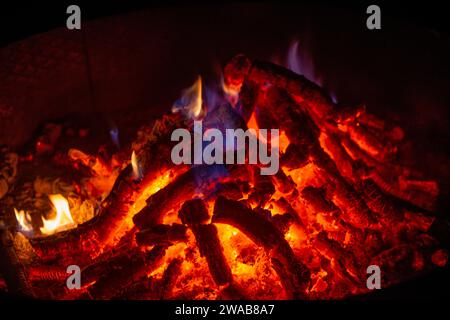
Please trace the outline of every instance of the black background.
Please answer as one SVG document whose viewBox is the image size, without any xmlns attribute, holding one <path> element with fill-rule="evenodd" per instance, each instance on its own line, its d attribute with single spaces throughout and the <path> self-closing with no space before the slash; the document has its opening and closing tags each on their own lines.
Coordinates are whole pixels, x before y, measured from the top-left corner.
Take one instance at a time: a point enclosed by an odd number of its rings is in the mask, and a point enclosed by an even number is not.
<svg viewBox="0 0 450 320">
<path fill-rule="evenodd" d="M 201 1 L 180 1 L 102 0 L 88 1 L 84 0 L 70 1 L 56 1 L 43 0 L 39 1 L 1 1 L 0 8 L 0 46 L 26 37 L 38 33 L 47 31 L 57 27 L 64 26 L 67 18 L 66 9 L 70 4 L 76 4 L 83 7 L 82 12 L 83 18 L 88 20 L 137 10 L 161 7 L 180 6 L 189 6 L 193 4 L 201 4 Z M 450 13 L 447 9 L 448 4 L 444 1 L 408 1 L 404 0 L 386 1 L 352 1 L 348 0 L 332 1 L 316 0 L 288 1 L 284 0 L 275 2 L 290 4 L 321 4 L 355 12 L 366 16 L 365 12 L 368 5 L 373 4 L 379 5 L 382 11 L 382 16 L 397 20 L 411 23 L 420 27 L 435 29 L 450 35 Z M 213 3 L 226 3 L 238 1 L 204 1 L 209 5 Z M 247 3 L 262 1 L 243 1 Z"/>
</svg>

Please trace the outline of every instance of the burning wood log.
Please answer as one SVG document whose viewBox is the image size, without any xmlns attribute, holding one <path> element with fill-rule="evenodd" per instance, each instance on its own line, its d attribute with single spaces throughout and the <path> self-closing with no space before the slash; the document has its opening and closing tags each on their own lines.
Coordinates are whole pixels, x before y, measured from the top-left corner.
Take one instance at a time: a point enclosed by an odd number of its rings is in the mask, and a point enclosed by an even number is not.
<svg viewBox="0 0 450 320">
<path fill-rule="evenodd" d="M 136 241 L 139 246 L 164 245 L 171 245 L 175 243 L 181 242 L 185 242 L 188 240 L 186 232 L 187 228 L 180 224 L 164 225 L 156 225 L 154 226 L 136 233 Z"/>
<path fill-rule="evenodd" d="M 216 226 L 212 224 L 204 224 L 210 218 L 203 200 L 198 199 L 186 201 L 179 212 L 179 216 L 183 222 L 189 226 L 194 234 L 201 256 L 206 258 L 211 275 L 215 282 L 220 286 L 231 283 L 233 280 L 230 267 L 223 253 L 223 248 L 219 239 Z"/>
<path fill-rule="evenodd" d="M 397 278 L 396 267 L 408 274 L 426 269 L 425 264 L 442 266 L 447 263 L 447 251 L 438 248 L 435 238 L 448 237 L 446 229 L 433 218 L 407 209 L 414 205 L 431 209 L 433 200 L 440 191 L 434 181 L 422 181 L 392 160 L 403 134 L 382 121 L 359 110 L 352 113 L 336 110 L 336 106 L 322 89 L 301 76 L 269 63 L 253 61 L 238 55 L 225 69 L 226 88 L 240 92 L 240 101 L 234 107 L 243 109 L 240 115 L 227 104 L 222 104 L 206 114 L 200 110 L 207 128 L 226 129 L 226 125 L 244 128 L 252 115 L 260 128 L 277 127 L 282 131 L 281 169 L 273 176 L 259 175 L 258 167 L 245 164 L 236 166 L 208 165 L 175 167 L 171 160 L 170 137 L 173 129 L 192 126 L 192 119 L 185 119 L 179 114 L 165 117 L 133 144 L 132 163 L 121 172 L 108 196 L 102 203 L 98 216 L 75 229 L 47 237 L 33 239 L 32 243 L 40 259 L 25 269 L 6 236 L 0 248 L 0 270 L 11 291 L 31 295 L 29 281 L 39 290 L 44 283 L 52 285 L 40 296 L 102 299 L 117 298 L 139 298 L 166 299 L 180 296 L 174 289 L 182 270 L 182 258 L 164 259 L 167 247 L 179 242 L 187 242 L 191 230 L 201 256 L 206 260 L 212 279 L 218 287 L 213 290 L 220 297 L 240 299 L 245 296 L 234 280 L 239 272 L 246 273 L 251 264 L 258 275 L 262 265 L 273 280 L 268 261 L 277 274 L 288 298 L 324 297 L 357 292 L 366 275 L 363 267 L 374 261 L 384 266 Z M 218 234 L 216 223 L 228 224 L 238 229 L 260 247 L 261 256 L 252 257 L 253 244 L 244 245 L 236 259 L 236 275 L 233 275 Z M 72 263 L 82 266 L 83 292 L 75 294 L 64 293 L 65 266 Z M 238 233 L 226 231 L 230 245 L 237 246 L 244 242 Z M 72 157 L 88 164 L 95 159 L 73 150 Z M 183 224 L 162 224 L 175 211 Z M 327 275 L 317 274 L 320 280 L 310 289 L 310 269 Z M 189 262 L 197 256 L 195 248 L 188 246 L 185 259 Z M 4 171 L 0 169 L 0 199 L 5 192 Z M 215 200 L 212 219 L 206 205 Z M 163 259 L 165 269 L 161 276 Z"/>
<path fill-rule="evenodd" d="M 303 167 L 310 161 L 309 156 L 309 148 L 303 148 L 300 146 L 293 143 L 290 143 L 287 148 L 284 154 L 280 158 L 280 163 L 282 167 L 289 169 L 295 169 Z"/>
<path fill-rule="evenodd" d="M 249 196 L 249 200 L 253 201 L 256 205 L 263 207 L 270 200 L 272 196 L 275 192 L 275 187 L 271 177 L 266 175 L 261 175 L 258 170 L 254 170 L 253 174 L 254 186 L 254 190 Z"/>
<path fill-rule="evenodd" d="M 244 56 L 240 55 L 231 60 L 224 70 L 225 84 L 235 88 L 242 88 L 241 97 L 244 107 L 253 112 L 255 105 L 260 108 L 277 106 L 277 112 L 273 116 L 281 115 L 279 119 L 290 120 L 284 114 L 294 114 L 301 115 L 301 110 L 310 116 L 314 123 L 321 131 L 329 136 L 328 141 L 325 141 L 335 157 L 341 172 L 345 177 L 353 179 L 359 174 L 351 175 L 351 168 L 355 169 L 341 148 L 332 140 L 340 136 L 339 140 L 351 142 L 361 149 L 360 156 L 368 167 L 374 164 L 372 157 L 376 157 L 377 170 L 372 173 L 370 177 L 383 191 L 427 210 L 433 210 L 436 199 L 436 195 L 427 188 L 422 193 L 402 191 L 395 181 L 391 183 L 386 181 L 386 177 L 380 174 L 380 169 L 393 166 L 379 162 L 389 160 L 396 151 L 395 144 L 403 138 L 403 133 L 397 129 L 385 133 L 386 125 L 363 112 L 357 112 L 352 116 L 340 114 L 336 111 L 336 107 L 329 96 L 319 87 L 302 76 L 271 63 L 256 61 L 252 61 Z M 283 121 L 290 140 L 295 144 L 296 132 L 303 131 L 297 129 L 299 125 L 292 127 L 291 123 L 296 124 L 296 121 Z M 305 132 L 313 133 L 307 125 Z M 387 170 L 389 175 L 392 175 L 392 170 Z M 398 177 L 404 173 L 398 172 Z M 304 147 L 301 143 L 298 147 Z M 284 128 L 280 123 L 279 127 Z"/>
<path fill-rule="evenodd" d="M 28 278 L 31 282 L 36 281 L 51 281 L 60 282 L 64 281 L 68 276 L 65 269 L 61 267 L 50 265 L 38 265 L 36 266 L 32 266 L 28 268 Z"/>
<path fill-rule="evenodd" d="M 286 91 L 298 102 L 307 104 L 308 109 L 310 109 L 314 116 L 313 118 L 324 118 L 333 116 L 335 107 L 329 95 L 324 92 L 324 90 L 304 77 L 284 68 L 270 63 L 257 61 L 252 61 L 244 56 L 240 55 L 232 59 L 224 69 L 224 76 L 225 84 L 239 89 L 244 83 L 253 85 L 259 87 L 270 85 Z"/>
<path fill-rule="evenodd" d="M 224 182 L 235 177 L 246 177 L 246 166 L 235 166 L 227 169 L 223 166 L 219 165 L 201 165 L 193 168 L 178 177 L 168 185 L 151 196 L 147 201 L 147 206 L 133 217 L 133 221 L 138 228 L 141 229 L 160 223 L 164 214 L 171 210 L 178 210 L 186 199 L 193 198 L 197 194 L 202 194 L 207 195 L 215 191 L 216 184 L 222 181 Z"/>
<path fill-rule="evenodd" d="M 279 170 L 273 177 L 273 181 L 275 185 L 276 189 L 282 193 L 287 194 L 293 191 L 296 186 L 295 182 L 292 179 L 292 178 L 286 175 L 283 170 Z"/>
<path fill-rule="evenodd" d="M 274 248 L 284 241 L 283 235 L 272 225 L 269 220 L 265 219 L 259 214 L 237 201 L 230 200 L 223 197 L 218 197 L 214 207 L 214 212 L 212 220 L 213 223 L 221 223 L 228 224 L 242 231 L 254 242 L 258 245 L 263 247 L 269 250 Z"/>
<path fill-rule="evenodd" d="M 177 210 L 184 202 L 186 198 L 193 198 L 196 192 L 202 190 L 206 190 L 214 181 L 217 177 L 216 166 L 200 166 L 191 169 L 177 178 L 167 186 L 157 192 L 148 199 L 146 207 L 133 217 L 133 221 L 138 228 L 142 229 L 161 222 L 161 220 L 165 213 L 171 210 Z"/>
<path fill-rule="evenodd" d="M 228 198 L 235 200 L 240 200 L 243 196 L 243 190 L 244 186 L 240 183 L 239 183 L 232 181 L 233 182 L 221 183 L 218 186 L 218 188 L 217 195 L 221 195 Z"/>
<path fill-rule="evenodd" d="M 310 186 L 305 188 L 301 191 L 301 195 L 303 199 L 305 199 L 315 212 L 320 212 L 330 214 L 334 213 L 340 211 L 334 204 L 334 203 L 325 198 L 326 196 L 326 190 L 317 188 Z"/>
<path fill-rule="evenodd" d="M 112 245 L 123 231 L 124 220 L 130 212 L 132 203 L 152 183 L 158 180 L 163 173 L 168 171 L 173 165 L 170 159 L 170 136 L 173 129 L 182 126 L 181 120 L 177 115 L 167 117 L 155 124 L 154 131 L 149 140 L 138 155 L 144 176 L 137 182 L 133 176 L 131 165 L 127 166 L 119 175 L 109 195 L 103 202 L 99 212 L 96 217 L 74 229 L 43 238 L 32 239 L 32 244 L 38 255 L 45 260 L 52 260 L 56 258 L 72 260 L 78 264 L 83 264 L 85 260 L 89 261 L 90 257 L 83 253 L 89 253 L 93 255 Z"/>
<path fill-rule="evenodd" d="M 164 272 L 164 273 L 161 280 L 161 286 L 160 299 L 167 299 L 171 297 L 172 291 L 180 274 L 181 268 L 183 261 L 178 258 L 171 261 L 168 266 Z"/>
<path fill-rule="evenodd" d="M 197 198 L 184 202 L 179 212 L 179 216 L 182 222 L 187 225 L 190 226 L 207 223 L 210 217 L 205 204 L 201 199 Z"/>
<path fill-rule="evenodd" d="M 221 292 L 220 299 L 227 300 L 244 300 L 248 299 L 244 292 L 244 290 L 238 286 L 237 285 L 237 284 L 233 282 L 223 288 Z"/>
<path fill-rule="evenodd" d="M 5 146 L 0 146 L 0 199 L 4 197 L 10 188 L 11 185 L 14 181 L 16 177 L 18 168 L 18 154 L 11 152 Z"/>
<path fill-rule="evenodd" d="M 404 208 L 401 207 L 396 203 L 389 197 L 385 195 L 375 183 L 372 180 L 368 179 L 362 182 L 361 190 L 362 190 L 364 199 L 367 204 L 372 211 L 378 213 L 382 218 L 380 222 L 397 223 L 403 220 L 404 216 Z"/>
<path fill-rule="evenodd" d="M 166 248 L 167 247 L 157 246 L 147 252 L 136 252 L 127 256 L 125 256 L 112 265 L 108 265 L 108 269 L 88 290 L 89 296 L 95 299 L 108 299 L 114 296 L 123 288 L 147 274 L 159 266 L 165 254 Z"/>
<path fill-rule="evenodd" d="M 219 239 L 216 226 L 211 224 L 207 225 L 199 225 L 191 227 L 196 239 L 196 242 L 199 248 L 200 254 L 206 258 L 211 275 L 217 285 L 221 286 L 232 282 L 233 280 L 231 270 L 223 253 L 223 249 Z"/>
<path fill-rule="evenodd" d="M 348 181 L 353 181 L 358 178 L 359 173 L 357 173 L 357 166 L 341 144 L 338 138 L 333 135 L 329 134 L 321 134 L 320 139 L 321 143 L 327 152 L 329 156 L 333 159 L 341 175 Z"/>
<path fill-rule="evenodd" d="M 347 251 L 337 242 L 328 238 L 325 232 L 321 232 L 314 238 L 313 243 L 314 248 L 320 252 L 324 256 L 329 260 L 334 259 L 337 263 L 341 263 L 345 269 L 345 270 L 354 280 L 358 282 L 362 279 L 362 275 L 361 268 L 356 265 L 356 259 L 351 253 Z"/>
<path fill-rule="evenodd" d="M 295 222 L 295 218 L 290 214 L 288 213 L 284 213 L 286 214 L 277 214 L 272 217 L 272 221 L 275 226 L 284 234 L 288 231 L 290 226 Z"/>
<path fill-rule="evenodd" d="M 0 273 L 5 280 L 8 290 L 8 292 L 14 295 L 25 297 L 33 297 L 34 295 L 32 288 L 29 282 L 27 272 L 16 251 L 14 244 L 13 234 L 7 229 L 0 229 Z"/>
<path fill-rule="evenodd" d="M 237 228 L 249 237 L 254 242 L 258 245 L 263 247 L 272 257 L 281 263 L 276 264 L 281 268 L 274 267 L 279 276 L 289 282 L 296 289 L 295 294 L 297 298 L 302 296 L 309 282 L 309 271 L 295 256 L 283 235 L 271 222 L 239 202 L 230 200 L 223 197 L 218 197 L 214 207 L 213 222 L 228 224 Z M 286 291 L 292 291 L 288 287 Z"/>
<path fill-rule="evenodd" d="M 159 298 L 158 294 L 160 289 L 160 283 L 155 278 L 151 277 L 144 276 L 142 278 L 119 291 L 111 300 L 141 300 L 148 299 L 153 300 Z"/>
<path fill-rule="evenodd" d="M 295 223 L 303 228 L 305 227 L 305 223 L 303 223 L 299 214 L 284 197 L 282 197 L 274 201 L 274 204 L 283 211 L 284 215 L 288 215 L 292 218 Z"/>
</svg>

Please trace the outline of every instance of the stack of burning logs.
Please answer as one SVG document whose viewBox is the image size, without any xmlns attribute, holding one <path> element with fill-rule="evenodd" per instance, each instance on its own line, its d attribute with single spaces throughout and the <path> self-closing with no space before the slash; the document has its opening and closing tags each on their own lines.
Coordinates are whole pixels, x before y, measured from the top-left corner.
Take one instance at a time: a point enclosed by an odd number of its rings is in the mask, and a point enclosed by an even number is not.
<svg viewBox="0 0 450 320">
<path fill-rule="evenodd" d="M 268 298 L 309 299 L 331 299 L 369 292 L 366 286 L 368 265 L 380 266 L 383 288 L 447 264 L 447 250 L 441 240 L 444 233 L 448 232 L 448 222 L 436 216 L 436 198 L 439 193 L 437 182 L 424 180 L 421 174 L 399 164 L 395 154 L 404 137 L 403 131 L 368 113 L 362 108 L 348 110 L 337 107 L 322 89 L 302 76 L 271 63 L 255 61 L 239 54 L 224 69 L 225 86 L 239 95 L 238 103 L 224 107 L 247 124 L 253 116 L 259 128 L 279 128 L 290 142 L 281 152 L 279 172 L 273 176 L 260 176 L 258 165 L 225 165 L 175 166 L 171 161 L 171 131 L 182 126 L 192 131 L 192 119 L 185 119 L 179 114 L 165 115 L 147 135 L 141 136 L 134 146 L 143 173 L 142 177 L 133 176 L 131 164 L 119 175 L 109 196 L 102 204 L 98 216 L 74 229 L 30 241 L 37 258 L 21 269 L 20 279 L 1 269 L 10 291 L 46 298 L 71 299 L 144 299 L 205 298 L 261 299 L 243 278 L 242 270 L 235 267 L 238 262 L 256 270 L 258 263 L 267 266 L 267 282 L 263 285 L 274 288 Z M 80 290 L 68 290 L 66 286 L 66 267 L 72 263 L 81 267 L 82 286 Z M 228 226 L 241 237 L 243 245 L 234 249 L 238 253 L 230 257 L 224 227 Z M 20 264 L 13 245 L 6 246 L 6 239 L 2 247 L 3 255 L 10 257 L 8 261 Z M 251 259 L 257 250 L 262 251 L 263 259 Z M 254 274 L 249 280 L 262 286 Z"/>
</svg>

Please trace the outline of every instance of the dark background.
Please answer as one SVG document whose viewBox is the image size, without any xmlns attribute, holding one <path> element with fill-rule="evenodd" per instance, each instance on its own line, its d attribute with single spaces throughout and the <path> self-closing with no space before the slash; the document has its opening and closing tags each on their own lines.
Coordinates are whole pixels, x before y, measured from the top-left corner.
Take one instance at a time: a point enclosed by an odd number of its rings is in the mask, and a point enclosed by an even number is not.
<svg viewBox="0 0 450 320">
<path fill-rule="evenodd" d="M 179 1 L 107 0 L 88 1 L 84 0 L 70 1 L 64 0 L 58 1 L 43 0 L 39 1 L 2 1 L 0 8 L 0 46 L 36 33 L 45 31 L 65 25 L 65 16 L 61 16 L 69 4 L 77 4 L 83 7 L 83 13 L 88 20 L 137 10 L 181 6 L 187 7 L 195 5 L 211 4 L 211 1 Z M 382 7 L 383 16 L 411 23 L 421 27 L 432 28 L 449 33 L 450 27 L 449 15 L 446 9 L 446 2 L 434 0 L 424 2 L 403 0 L 393 1 L 354 1 L 349 0 L 331 1 L 318 0 L 286 1 L 250 1 L 214 1 L 215 5 L 247 3 L 276 3 L 280 5 L 317 5 L 337 8 L 359 13 L 364 12 L 368 5 L 376 4 Z"/>
</svg>

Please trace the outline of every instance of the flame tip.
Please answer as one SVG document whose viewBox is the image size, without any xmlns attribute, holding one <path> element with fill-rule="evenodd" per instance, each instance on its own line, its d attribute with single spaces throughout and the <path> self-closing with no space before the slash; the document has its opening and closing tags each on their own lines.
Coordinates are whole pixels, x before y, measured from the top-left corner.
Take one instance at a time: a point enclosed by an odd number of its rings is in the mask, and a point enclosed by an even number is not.
<svg viewBox="0 0 450 320">
<path fill-rule="evenodd" d="M 49 194 L 48 197 L 52 203 L 56 211 L 56 216 L 52 219 L 48 219 L 42 218 L 43 223 L 43 227 L 40 228 L 41 233 L 48 235 L 75 227 L 76 225 L 72 217 L 67 199 L 63 195 L 59 194 Z"/>
</svg>

